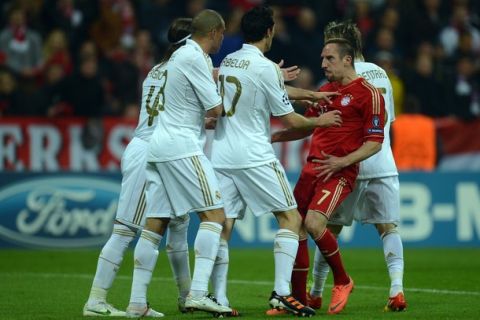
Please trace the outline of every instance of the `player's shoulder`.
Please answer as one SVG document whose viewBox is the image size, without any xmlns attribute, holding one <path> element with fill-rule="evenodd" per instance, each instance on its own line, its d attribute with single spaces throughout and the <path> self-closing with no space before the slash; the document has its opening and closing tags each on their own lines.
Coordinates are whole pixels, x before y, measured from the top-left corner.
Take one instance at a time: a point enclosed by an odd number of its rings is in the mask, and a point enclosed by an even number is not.
<svg viewBox="0 0 480 320">
<path fill-rule="evenodd" d="M 182 46 L 175 51 L 172 55 L 170 61 L 174 63 L 185 64 L 195 63 L 197 61 L 204 61 L 205 59 L 205 55 L 202 49 L 199 47 L 192 44 L 187 44 L 183 46 Z"/>
<path fill-rule="evenodd" d="M 151 68 L 144 80 L 144 85 L 147 84 L 151 84 L 159 81 L 165 78 L 166 76 L 165 71 L 166 73 L 167 67 L 167 63 L 166 62 L 158 64 Z"/>
<path fill-rule="evenodd" d="M 368 69 L 385 70 L 376 64 L 371 62 L 361 61 L 355 61 L 355 69 L 361 69 L 363 70 Z"/>
<path fill-rule="evenodd" d="M 368 81 L 383 80 L 388 80 L 388 76 L 385 70 L 379 66 L 373 63 L 367 62 L 355 62 L 355 67 L 356 73 L 360 76 L 364 78 Z"/>
<path fill-rule="evenodd" d="M 377 88 L 371 83 L 366 79 L 360 76 L 356 82 L 356 86 L 354 87 L 356 92 L 356 95 L 359 96 L 369 99 L 375 98 L 378 99 L 378 96 L 381 96 L 381 94 L 378 88 Z"/>
<path fill-rule="evenodd" d="M 338 90 L 338 84 L 335 82 L 326 82 L 319 87 L 318 91 L 334 91 Z"/>
</svg>

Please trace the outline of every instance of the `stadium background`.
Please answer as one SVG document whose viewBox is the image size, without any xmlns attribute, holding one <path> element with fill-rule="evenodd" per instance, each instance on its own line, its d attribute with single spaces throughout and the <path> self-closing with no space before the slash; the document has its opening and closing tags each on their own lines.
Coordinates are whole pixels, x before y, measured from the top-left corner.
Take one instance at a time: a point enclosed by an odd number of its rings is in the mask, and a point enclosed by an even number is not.
<svg viewBox="0 0 480 320">
<path fill-rule="evenodd" d="M 478 317 L 480 246 L 480 2 L 472 0 L 320 0 L 224 0 L 12 0 L 0 2 L 0 249 L 0 319 L 78 319 L 90 287 L 100 247 L 109 236 L 120 185 L 119 163 L 124 149 L 133 134 L 139 107 L 141 82 L 167 45 L 166 30 L 174 17 L 191 16 L 205 8 L 217 9 L 225 18 L 227 28 L 221 52 L 212 57 L 216 67 L 225 55 L 242 46 L 239 24 L 242 13 L 257 4 L 269 4 L 275 9 L 276 31 L 272 50 L 266 55 L 276 62 L 284 58 L 286 66 L 299 65 L 303 71 L 292 85 L 315 90 L 324 80 L 320 65 L 323 28 L 328 21 L 349 18 L 356 22 L 363 33 L 366 59 L 383 66 L 393 83 L 397 116 L 414 111 L 434 120 L 437 137 L 437 156 L 435 169 L 426 171 L 401 171 L 401 232 L 405 246 L 406 268 L 405 280 L 409 309 L 406 314 L 395 316 L 406 319 L 473 319 Z M 276 225 L 271 216 L 255 220 L 251 215 L 237 226 L 231 244 L 230 299 L 252 319 L 263 313 L 272 280 L 271 247 Z M 345 313 L 352 319 L 381 318 L 388 282 L 379 240 L 372 226 L 356 226 L 345 230 L 341 240 L 346 265 L 357 282 L 357 291 Z M 175 314 L 174 285 L 166 266 L 165 255 L 161 255 L 149 294 L 167 315 Z M 296 181 L 308 147 L 307 140 L 275 145 L 275 149 L 286 169 L 292 184 Z M 121 307 L 128 301 L 133 257 L 129 251 L 111 293 L 110 301 Z M 280 124 L 272 120 L 272 128 L 277 130 Z M 191 229 L 196 230 L 195 217 Z"/>
<path fill-rule="evenodd" d="M 303 70 L 292 85 L 310 89 L 316 89 L 324 80 L 320 65 L 323 28 L 328 21 L 348 18 L 354 20 L 362 31 L 366 59 L 383 66 L 392 81 L 397 116 L 415 111 L 434 120 L 437 137 L 436 168 L 428 171 L 401 172 L 402 222 L 400 227 L 406 246 L 478 246 L 480 242 L 480 59 L 479 2 L 462 0 L 448 1 L 431 0 L 417 1 L 373 0 L 348 1 L 234 0 L 227 1 L 111 0 L 94 1 L 78 0 L 2 1 L 0 12 L 0 246 L 50 246 L 57 247 L 101 245 L 110 232 L 108 226 L 94 226 L 98 212 L 108 212 L 112 216 L 120 182 L 119 165 L 123 150 L 132 136 L 138 113 L 142 80 L 167 46 L 166 31 L 173 18 L 193 15 L 205 8 L 217 9 L 225 18 L 227 30 L 221 51 L 212 57 L 216 67 L 225 55 L 241 47 L 242 39 L 238 24 L 243 12 L 258 4 L 269 4 L 275 9 L 276 33 L 271 51 L 266 54 L 274 61 L 284 60 L 286 66 L 297 65 Z M 272 217 L 256 220 L 251 217 L 238 227 L 231 245 L 242 247 L 270 246 L 276 224 Z M 294 185 L 309 145 L 306 140 L 274 145 Z M 375 246 L 379 242 L 372 228 L 355 226 L 341 238 L 346 246 Z M 100 177 L 109 186 L 104 190 L 96 182 Z M 84 196 L 72 195 L 72 190 L 84 192 Z M 273 129 L 279 129 L 279 123 L 272 120 Z"/>
</svg>

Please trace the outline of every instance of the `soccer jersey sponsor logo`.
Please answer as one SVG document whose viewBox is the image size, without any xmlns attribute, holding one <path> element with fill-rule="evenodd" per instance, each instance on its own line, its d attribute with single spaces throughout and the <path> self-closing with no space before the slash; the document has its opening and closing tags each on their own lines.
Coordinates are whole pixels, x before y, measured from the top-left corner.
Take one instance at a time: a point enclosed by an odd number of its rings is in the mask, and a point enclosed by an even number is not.
<svg viewBox="0 0 480 320">
<path fill-rule="evenodd" d="M 103 244 L 110 234 L 117 206 L 117 201 L 120 185 L 115 181 L 93 177 L 72 176 L 32 178 L 8 184 L 0 189 L 0 237 L 8 241 L 25 246 L 60 248 L 69 248 L 91 246 L 95 246 Z"/>
</svg>

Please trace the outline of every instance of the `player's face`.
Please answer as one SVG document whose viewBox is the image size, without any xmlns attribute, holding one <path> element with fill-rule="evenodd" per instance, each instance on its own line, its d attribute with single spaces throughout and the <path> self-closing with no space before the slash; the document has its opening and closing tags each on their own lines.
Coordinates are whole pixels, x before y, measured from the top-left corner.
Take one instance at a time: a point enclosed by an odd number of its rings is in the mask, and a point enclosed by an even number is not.
<svg viewBox="0 0 480 320">
<path fill-rule="evenodd" d="M 342 80 L 344 69 L 344 64 L 342 60 L 339 55 L 337 44 L 333 43 L 325 45 L 323 49 L 321 54 L 322 60 L 322 68 L 324 71 L 326 77 L 329 82 L 338 81 Z"/>
<path fill-rule="evenodd" d="M 213 54 L 217 53 L 220 49 L 222 45 L 224 37 L 225 28 L 224 24 L 223 26 L 217 29 L 215 29 L 212 31 L 213 37 L 213 44 L 211 49 L 209 53 L 212 54 Z"/>
</svg>

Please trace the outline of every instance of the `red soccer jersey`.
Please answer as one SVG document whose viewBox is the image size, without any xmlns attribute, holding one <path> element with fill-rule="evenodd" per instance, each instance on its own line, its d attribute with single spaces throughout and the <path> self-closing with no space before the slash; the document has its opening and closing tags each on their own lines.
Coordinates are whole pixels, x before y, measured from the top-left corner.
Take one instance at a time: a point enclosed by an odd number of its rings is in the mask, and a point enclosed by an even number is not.
<svg viewBox="0 0 480 320">
<path fill-rule="evenodd" d="M 369 140 L 383 143 L 385 119 L 386 116 L 384 100 L 379 91 L 370 84 L 363 78 L 359 78 L 344 86 L 336 82 L 324 84 L 318 91 L 339 91 L 341 95 L 333 97 L 331 105 L 324 104 L 319 107 L 312 107 L 306 110 L 305 116 L 309 117 L 318 116 L 322 113 L 334 110 L 340 110 L 343 122 L 341 127 L 318 128 L 313 132 L 309 154 L 307 160 L 318 159 L 323 159 L 321 151 L 339 157 L 345 156 L 350 153 L 361 147 L 364 142 Z"/>
</svg>

